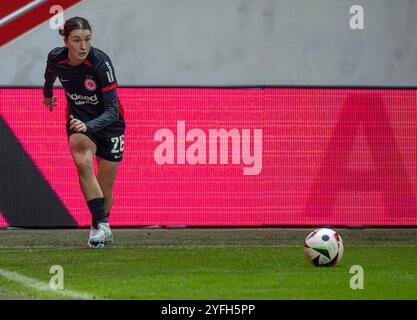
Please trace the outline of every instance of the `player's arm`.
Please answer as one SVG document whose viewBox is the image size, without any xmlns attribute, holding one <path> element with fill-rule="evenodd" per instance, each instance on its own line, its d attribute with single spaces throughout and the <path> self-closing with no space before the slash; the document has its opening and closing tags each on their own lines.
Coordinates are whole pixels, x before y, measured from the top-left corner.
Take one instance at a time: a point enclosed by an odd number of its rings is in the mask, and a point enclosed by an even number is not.
<svg viewBox="0 0 417 320">
<path fill-rule="evenodd" d="M 50 111 L 52 111 L 55 106 L 56 108 L 56 97 L 53 96 L 53 85 L 57 77 L 56 73 L 53 70 L 52 66 L 49 55 L 44 75 L 45 81 L 43 89 L 43 94 L 44 98 L 43 103 L 47 106 Z"/>
<path fill-rule="evenodd" d="M 86 127 L 88 132 L 95 132 L 111 124 L 118 119 L 119 115 L 119 106 L 117 94 L 116 89 L 112 89 L 111 91 L 103 93 L 104 111 L 100 116 L 90 121 L 86 122 Z"/>
<path fill-rule="evenodd" d="M 74 130 L 77 132 L 95 132 L 109 125 L 115 121 L 119 116 L 119 107 L 117 95 L 115 88 L 110 92 L 104 94 L 104 105 L 105 111 L 98 117 L 85 123 L 71 116 L 70 126 L 70 130 Z"/>
<path fill-rule="evenodd" d="M 104 108 L 104 112 L 98 117 L 85 123 L 88 132 L 95 132 L 111 124 L 118 119 L 119 115 L 119 104 L 116 89 L 118 85 L 113 71 L 114 70 L 112 65 L 110 59 L 105 59 L 97 68 L 97 76 L 99 80 L 102 87 L 103 98 Z"/>
</svg>

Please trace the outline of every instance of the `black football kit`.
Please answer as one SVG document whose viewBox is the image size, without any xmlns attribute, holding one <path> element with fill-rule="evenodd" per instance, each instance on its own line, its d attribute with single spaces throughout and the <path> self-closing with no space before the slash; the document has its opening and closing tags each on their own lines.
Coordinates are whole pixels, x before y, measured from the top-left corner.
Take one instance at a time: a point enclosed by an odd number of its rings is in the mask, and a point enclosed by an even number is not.
<svg viewBox="0 0 417 320">
<path fill-rule="evenodd" d="M 53 84 L 58 77 L 65 91 L 67 103 L 66 116 L 67 137 L 77 132 L 69 129 L 69 124 L 72 118 L 79 119 L 85 123 L 87 130 L 84 134 L 88 136 L 97 146 L 96 155 L 110 161 L 120 161 L 123 155 L 125 122 L 124 117 L 124 110 L 118 98 L 116 90 L 118 85 L 111 61 L 104 52 L 96 48 L 92 47 L 84 62 L 78 66 L 72 66 L 68 64 L 68 49 L 64 47 L 58 47 L 49 52 L 45 74 L 45 83 L 43 91 L 46 98 L 52 97 Z"/>
</svg>

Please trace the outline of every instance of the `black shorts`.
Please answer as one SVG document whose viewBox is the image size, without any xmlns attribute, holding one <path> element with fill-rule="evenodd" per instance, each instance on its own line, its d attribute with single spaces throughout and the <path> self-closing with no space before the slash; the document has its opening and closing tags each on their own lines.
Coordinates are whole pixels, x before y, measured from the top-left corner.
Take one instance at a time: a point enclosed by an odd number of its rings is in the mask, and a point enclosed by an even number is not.
<svg viewBox="0 0 417 320">
<path fill-rule="evenodd" d="M 95 144 L 97 149 L 96 152 L 96 156 L 112 162 L 119 162 L 123 159 L 124 143 L 124 130 L 116 133 L 110 132 L 103 133 L 97 134 L 87 132 L 83 134 L 90 138 Z M 69 126 L 67 124 L 67 134 L 68 138 L 73 134 L 78 133 L 73 130 L 69 130 Z"/>
</svg>

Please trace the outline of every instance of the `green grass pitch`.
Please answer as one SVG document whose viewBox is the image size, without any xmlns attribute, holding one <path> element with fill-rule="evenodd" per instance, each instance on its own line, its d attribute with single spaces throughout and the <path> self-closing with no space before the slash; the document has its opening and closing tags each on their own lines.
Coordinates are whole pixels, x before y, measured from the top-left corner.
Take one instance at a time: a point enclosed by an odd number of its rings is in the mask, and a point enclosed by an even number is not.
<svg viewBox="0 0 417 320">
<path fill-rule="evenodd" d="M 336 229 L 345 241 L 345 253 L 341 263 L 334 267 L 315 267 L 309 264 L 303 255 L 303 240 L 312 229 L 282 229 L 278 228 L 240 229 L 118 229 L 114 230 L 115 244 L 101 249 L 85 249 L 89 230 L 0 230 L 0 299 L 165 299 L 169 300 L 256 299 L 417 299 L 417 229 L 372 229 L 360 230 Z M 62 267 L 64 289 L 51 289 L 49 284 L 55 273 L 50 273 L 50 268 L 57 265 Z M 356 265 L 363 267 L 363 289 L 352 289 L 350 284 L 356 273 L 351 273 L 351 267 Z"/>
</svg>

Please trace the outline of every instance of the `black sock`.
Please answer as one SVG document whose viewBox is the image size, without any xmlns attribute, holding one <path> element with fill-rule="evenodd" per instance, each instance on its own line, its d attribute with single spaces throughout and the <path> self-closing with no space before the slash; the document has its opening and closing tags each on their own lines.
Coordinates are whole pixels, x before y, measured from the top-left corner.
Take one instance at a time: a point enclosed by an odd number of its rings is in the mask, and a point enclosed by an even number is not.
<svg viewBox="0 0 417 320">
<path fill-rule="evenodd" d="M 104 207 L 104 198 L 95 198 L 87 202 L 88 207 L 92 216 L 92 224 L 95 229 L 99 223 L 108 222 Z"/>
</svg>

